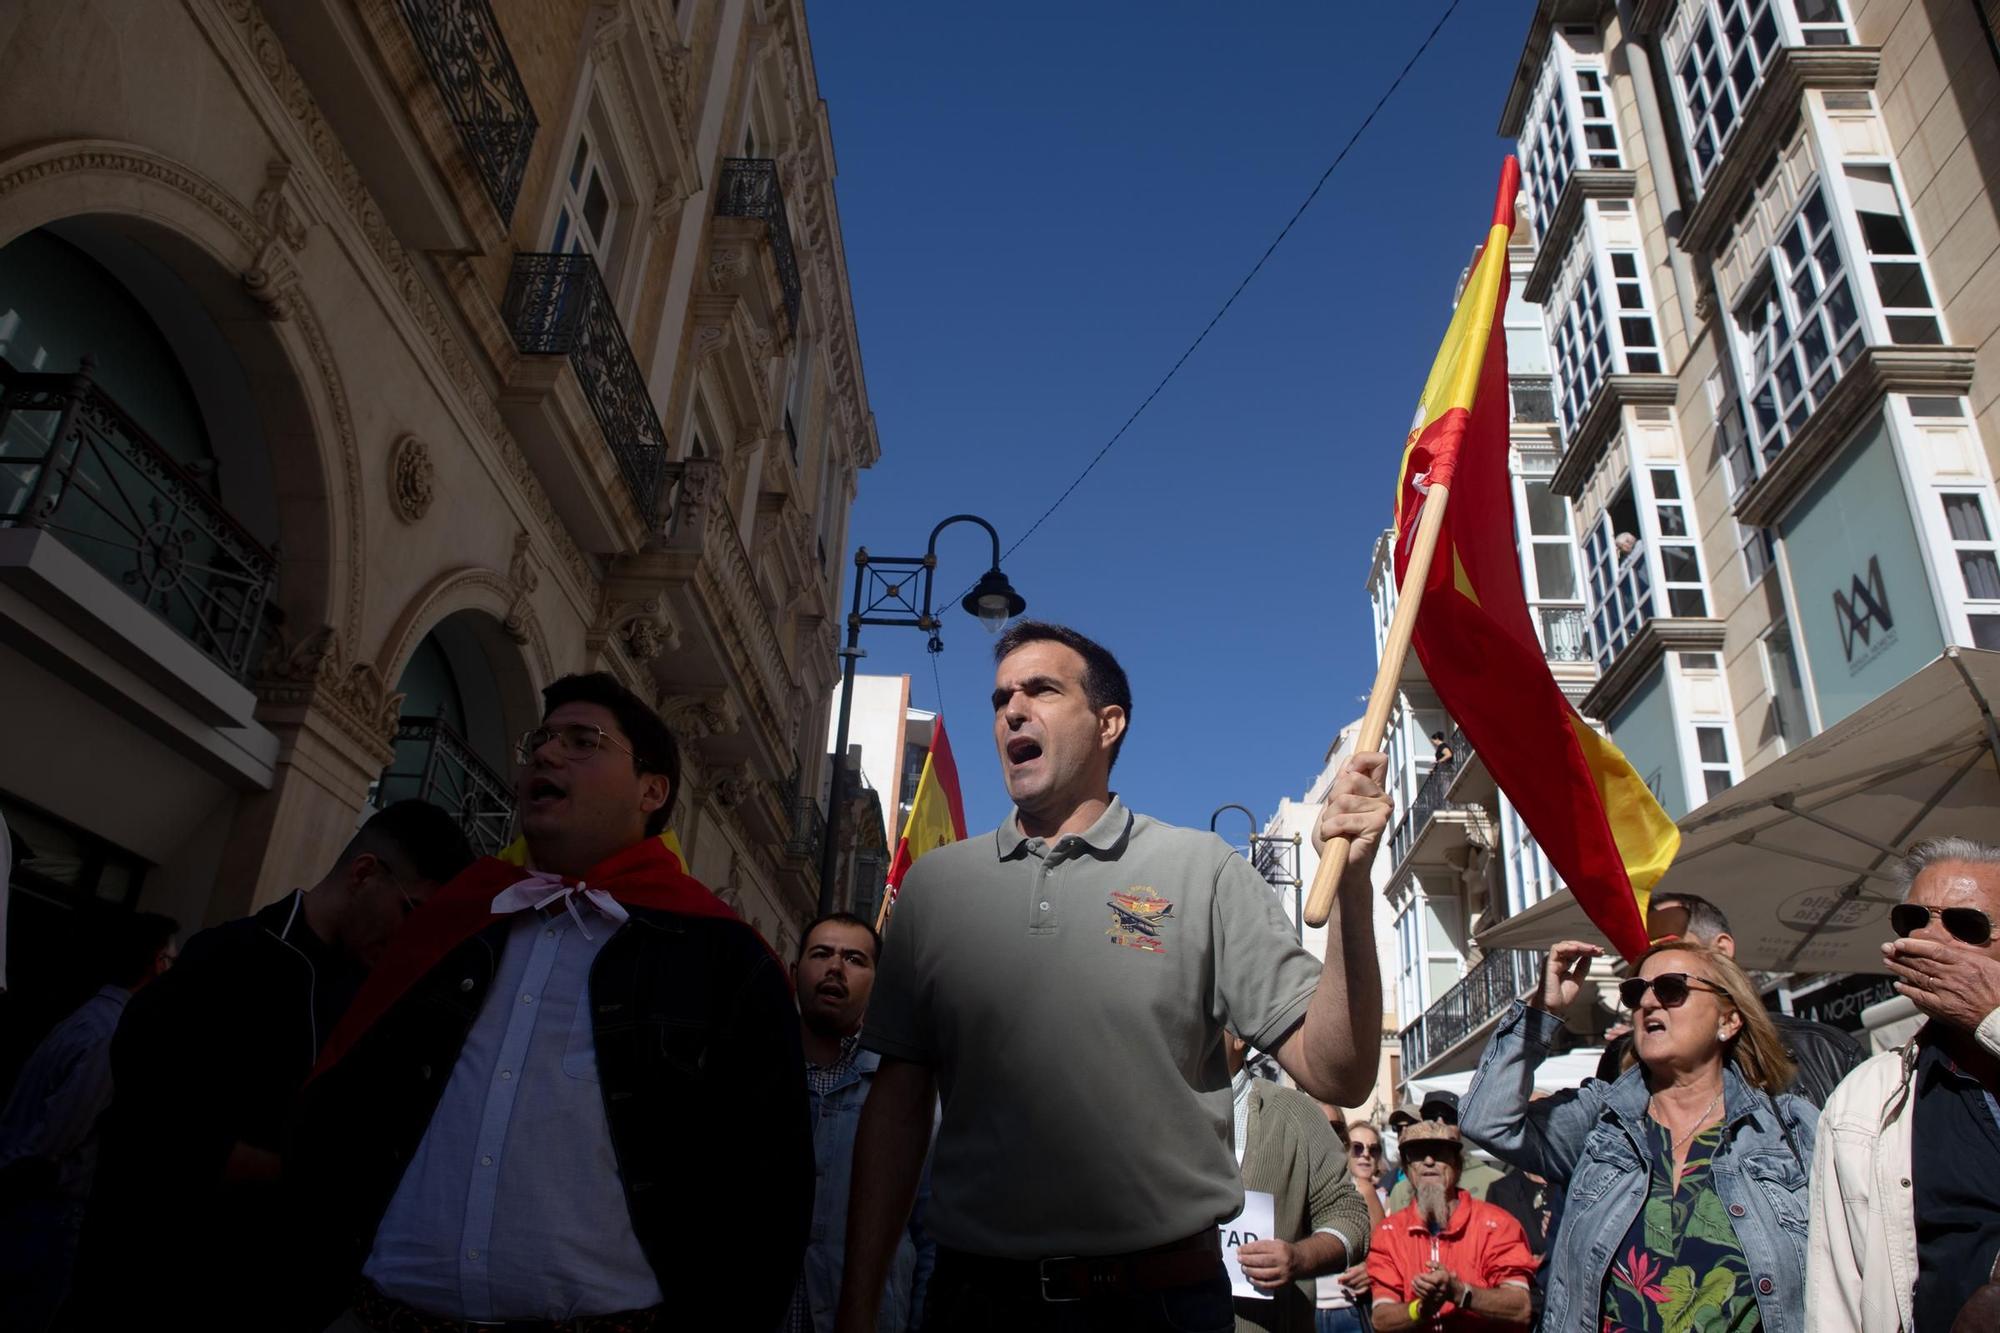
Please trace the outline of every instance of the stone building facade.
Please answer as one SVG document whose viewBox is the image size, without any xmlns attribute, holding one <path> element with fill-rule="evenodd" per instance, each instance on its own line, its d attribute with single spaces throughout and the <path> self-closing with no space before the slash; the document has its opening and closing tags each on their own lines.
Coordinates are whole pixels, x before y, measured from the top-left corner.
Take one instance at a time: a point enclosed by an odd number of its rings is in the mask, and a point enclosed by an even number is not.
<svg viewBox="0 0 2000 1333">
<path fill-rule="evenodd" d="M 0 17 L 0 680 L 10 734 L 0 748 L 0 807 L 14 835 L 12 978 L 17 994 L 59 969 L 98 912 L 144 907 L 199 925 L 246 912 L 320 873 L 374 803 L 419 794 L 449 805 L 486 849 L 509 836 L 511 741 L 539 717 L 538 688 L 568 671 L 606 669 L 658 703 L 687 753 L 673 824 L 694 870 L 783 948 L 812 910 L 841 563 L 857 472 L 878 458 L 834 199 L 831 137 L 800 0 L 25 0 Z"/>
</svg>

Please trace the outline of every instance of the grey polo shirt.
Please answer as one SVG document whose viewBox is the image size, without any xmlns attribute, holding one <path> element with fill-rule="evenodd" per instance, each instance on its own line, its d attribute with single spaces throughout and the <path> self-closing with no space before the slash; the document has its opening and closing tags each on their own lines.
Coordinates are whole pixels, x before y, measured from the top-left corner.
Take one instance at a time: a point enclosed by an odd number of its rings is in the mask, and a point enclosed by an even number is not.
<svg viewBox="0 0 2000 1333">
<path fill-rule="evenodd" d="M 1271 888 L 1218 837 L 1134 816 L 1117 799 L 1088 831 L 1050 844 L 1023 836 L 1013 816 L 997 831 L 931 850 L 910 868 L 890 925 L 862 1039 L 870 1050 L 933 1067 L 944 1105 L 932 1165 L 932 1228 L 941 1245 L 977 1254 L 1013 1258 L 1126 1253 L 1195 1234 L 1241 1209 L 1242 1185 L 1232 1145 L 1230 1081 L 1221 1044 L 1225 1025 L 1270 1050 L 1303 1018 L 1321 967 L 1297 942 Z"/>
</svg>

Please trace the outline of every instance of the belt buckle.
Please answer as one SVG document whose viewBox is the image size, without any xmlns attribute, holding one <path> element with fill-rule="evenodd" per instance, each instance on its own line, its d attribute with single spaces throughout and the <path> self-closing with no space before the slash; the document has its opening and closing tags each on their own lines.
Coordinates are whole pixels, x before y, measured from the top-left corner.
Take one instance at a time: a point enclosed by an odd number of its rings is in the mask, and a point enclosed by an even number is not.
<svg viewBox="0 0 2000 1333">
<path fill-rule="evenodd" d="M 1045 1258 L 1038 1261 L 1038 1271 L 1040 1298 L 1044 1303 L 1077 1303 L 1085 1299 L 1080 1295 L 1058 1296 L 1049 1294 L 1049 1283 L 1051 1279 L 1047 1265 L 1073 1262 L 1078 1256 L 1071 1255 Z"/>
</svg>

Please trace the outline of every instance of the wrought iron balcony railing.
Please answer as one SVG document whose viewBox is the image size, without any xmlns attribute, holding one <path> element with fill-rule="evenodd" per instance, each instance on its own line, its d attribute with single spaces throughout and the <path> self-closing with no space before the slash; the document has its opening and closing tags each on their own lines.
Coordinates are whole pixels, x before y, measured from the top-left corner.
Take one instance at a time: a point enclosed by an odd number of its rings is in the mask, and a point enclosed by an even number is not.
<svg viewBox="0 0 2000 1333">
<path fill-rule="evenodd" d="M 826 832 L 825 816 L 817 801 L 810 796 L 794 791 L 787 791 L 786 798 L 790 820 L 790 834 L 785 845 L 785 852 L 789 856 L 817 863 Z"/>
<path fill-rule="evenodd" d="M 504 304 L 505 317 L 516 346 L 525 354 L 565 355 L 570 359 L 589 403 L 642 514 L 650 521 L 654 518 L 668 453 L 664 430 L 595 261 L 587 254 L 518 253 Z"/>
<path fill-rule="evenodd" d="M 503 220 L 512 221 L 538 124 L 527 93 L 487 0 L 399 0 L 399 8 L 485 189 Z"/>
<path fill-rule="evenodd" d="M 397 723 L 396 758 L 377 783 L 376 804 L 384 807 L 395 801 L 414 798 L 430 801 L 452 815 L 477 853 L 491 856 L 506 847 L 514 815 L 513 789 L 505 777 L 491 768 L 447 722 L 437 717 L 404 717 Z"/>
<path fill-rule="evenodd" d="M 162 618 L 232 677 L 243 678 L 257 650 L 264 611 L 277 585 L 277 557 L 245 529 L 199 479 L 175 459 L 93 380 L 88 356 L 76 374 L 21 372 L 0 359 L 0 525 L 43 529 Z"/>
<path fill-rule="evenodd" d="M 1427 823 L 1439 811 L 1456 808 L 1445 794 L 1470 751 L 1461 732 L 1455 729 L 1447 743 L 1451 746 L 1451 758 L 1437 762 L 1419 788 L 1415 799 L 1392 833 L 1391 850 L 1391 866 L 1401 866 Z"/>
<path fill-rule="evenodd" d="M 781 287 L 789 326 L 796 328 L 802 289 L 799 269 L 793 246 L 776 162 L 764 158 L 727 158 L 723 162 L 718 191 L 717 215 L 758 218 L 767 222 L 768 236 Z"/>
<path fill-rule="evenodd" d="M 1588 633 L 1588 617 L 1581 607 L 1544 606 L 1535 607 L 1541 630 L 1545 657 L 1550 662 L 1587 663 L 1593 660 Z"/>
<path fill-rule="evenodd" d="M 1415 1074 L 1465 1040 L 1540 980 L 1542 954 L 1533 951 L 1503 950 L 1486 955 L 1469 973 L 1398 1034 L 1405 1074 Z"/>
<path fill-rule="evenodd" d="M 1511 418 L 1513 422 L 1554 425 L 1557 419 L 1552 378 L 1518 376 L 1510 379 Z"/>
</svg>

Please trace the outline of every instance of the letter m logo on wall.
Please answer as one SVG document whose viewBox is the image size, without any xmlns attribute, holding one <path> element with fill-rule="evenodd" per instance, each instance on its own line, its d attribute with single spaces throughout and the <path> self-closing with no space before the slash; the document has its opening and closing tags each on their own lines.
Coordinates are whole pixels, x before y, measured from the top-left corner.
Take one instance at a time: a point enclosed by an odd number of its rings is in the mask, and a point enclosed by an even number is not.
<svg viewBox="0 0 2000 1333">
<path fill-rule="evenodd" d="M 1866 647 L 1871 641 L 1872 625 L 1887 633 L 1894 627 L 1878 557 L 1871 555 L 1867 568 L 1866 582 L 1859 574 L 1853 578 L 1850 591 L 1845 594 L 1837 590 L 1831 595 L 1846 659 L 1851 662 L 1857 640 Z"/>
</svg>

